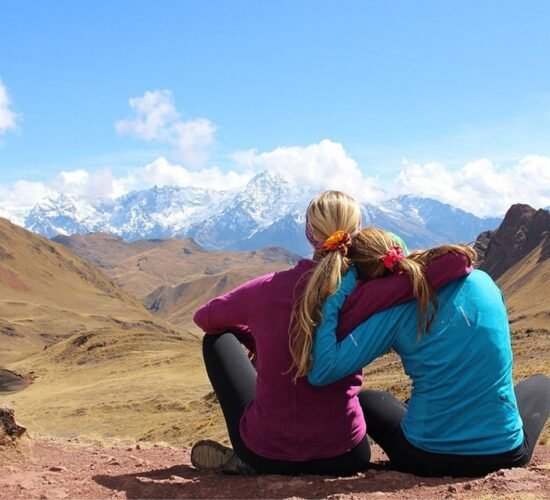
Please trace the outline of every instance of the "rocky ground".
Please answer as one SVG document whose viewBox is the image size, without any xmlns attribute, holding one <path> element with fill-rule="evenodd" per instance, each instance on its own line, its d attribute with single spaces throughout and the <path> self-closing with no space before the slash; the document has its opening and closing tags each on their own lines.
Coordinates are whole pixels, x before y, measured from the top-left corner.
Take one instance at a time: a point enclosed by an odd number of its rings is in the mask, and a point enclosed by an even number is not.
<svg viewBox="0 0 550 500">
<path fill-rule="evenodd" d="M 438 499 L 445 498 L 500 498 L 527 499 L 550 498 L 550 446 L 539 446 L 531 465 L 526 468 L 498 471 L 483 478 L 422 478 L 385 469 L 385 456 L 379 448 L 374 447 L 373 456 L 377 468 L 349 478 L 311 476 L 289 477 L 273 475 L 251 476 L 233 476 L 209 474 L 200 474 L 190 465 L 189 450 L 155 445 L 107 445 L 99 443 L 87 443 L 76 440 L 61 440 L 24 438 L 16 448 L 0 448 L 0 498 L 12 499 L 23 498 L 49 499 L 62 498 L 324 498 L 360 499 L 375 498 L 399 499 L 406 498 Z"/>
</svg>

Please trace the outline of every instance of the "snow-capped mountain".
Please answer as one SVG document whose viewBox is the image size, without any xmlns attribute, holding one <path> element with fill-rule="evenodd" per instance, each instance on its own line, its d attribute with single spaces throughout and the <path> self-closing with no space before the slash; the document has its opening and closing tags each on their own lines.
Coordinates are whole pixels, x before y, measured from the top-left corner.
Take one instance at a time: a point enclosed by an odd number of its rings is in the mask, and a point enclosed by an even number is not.
<svg viewBox="0 0 550 500">
<path fill-rule="evenodd" d="M 72 198 L 62 194 L 45 199 L 28 211 L 24 219 L 24 227 L 48 237 L 101 231 L 117 235 L 127 240 L 166 238 L 193 238 L 206 249 L 233 250 L 250 250 L 272 245 L 281 246 L 301 255 L 308 255 L 311 251 L 304 235 L 304 215 L 308 204 L 315 192 L 306 186 L 298 186 L 273 173 L 263 172 L 254 177 L 243 189 L 233 192 L 174 186 L 158 187 L 129 193 L 113 201 L 93 203 Z M 363 204 L 363 225 L 374 225 L 388 229 L 402 236 L 411 248 L 422 248 L 446 242 L 472 242 L 480 232 L 498 227 L 501 218 L 482 218 L 431 199 L 403 196 L 376 205 Z"/>
<path fill-rule="evenodd" d="M 178 236 L 191 236 L 200 244 L 208 248 L 227 249 L 246 249 L 259 248 L 250 242 L 257 233 L 261 233 L 289 215 L 297 219 L 304 212 L 311 197 L 310 193 L 291 184 L 278 175 L 268 172 L 263 172 L 252 179 L 243 190 L 235 195 L 227 204 L 222 206 L 220 211 L 211 214 L 208 218 L 194 225 L 184 235 L 180 232 Z M 277 239 L 269 239 L 272 246 Z"/>
<path fill-rule="evenodd" d="M 435 200 L 410 196 L 402 196 L 385 202 L 379 206 L 365 205 L 363 225 L 374 225 L 388 230 L 400 235 L 408 244 L 412 248 L 424 248 L 443 243 L 466 243 L 473 242 L 482 231 L 497 228 L 503 218 L 480 218 L 462 210 Z"/>
<path fill-rule="evenodd" d="M 224 195 L 219 192 L 191 187 L 182 188 L 171 186 L 167 186 L 160 188 L 156 186 L 147 190 L 129 193 L 118 199 L 111 212 L 109 220 L 113 232 L 127 240 L 162 238 L 172 237 L 176 233 L 185 234 L 191 225 L 203 220 L 224 201 Z"/>
<path fill-rule="evenodd" d="M 75 200 L 70 197 L 63 194 L 59 194 L 44 199 L 30 210 L 24 221 L 25 228 L 50 238 L 59 234 L 68 235 L 102 231 L 109 232 L 111 229 L 105 216 L 98 208 L 85 201 L 79 200 Z"/>
</svg>

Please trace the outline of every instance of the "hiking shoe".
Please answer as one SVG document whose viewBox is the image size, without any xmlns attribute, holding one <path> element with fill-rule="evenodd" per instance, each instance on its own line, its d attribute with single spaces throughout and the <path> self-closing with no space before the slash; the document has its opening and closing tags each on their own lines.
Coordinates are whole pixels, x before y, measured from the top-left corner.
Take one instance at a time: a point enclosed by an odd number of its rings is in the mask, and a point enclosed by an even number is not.
<svg viewBox="0 0 550 500">
<path fill-rule="evenodd" d="M 233 449 L 211 440 L 201 440 L 194 444 L 191 451 L 191 463 L 198 471 L 205 472 L 221 472 L 229 474 L 254 474 L 255 472 L 252 468 L 243 462 L 236 454 Z"/>
</svg>

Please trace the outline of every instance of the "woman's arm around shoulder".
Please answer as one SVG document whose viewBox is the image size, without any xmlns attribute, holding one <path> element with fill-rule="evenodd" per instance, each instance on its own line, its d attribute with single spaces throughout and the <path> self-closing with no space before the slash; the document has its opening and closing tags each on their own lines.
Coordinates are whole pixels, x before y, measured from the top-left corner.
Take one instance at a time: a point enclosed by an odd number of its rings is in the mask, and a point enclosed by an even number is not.
<svg viewBox="0 0 550 500">
<path fill-rule="evenodd" d="M 340 336 L 351 331 L 358 325 L 376 313 L 383 310 L 414 298 L 410 278 L 404 274 L 370 280 L 359 285 L 349 297 L 342 308 L 337 332 Z M 460 278 L 472 272 L 472 268 L 466 255 L 462 253 L 449 252 L 431 261 L 426 267 L 426 275 L 431 287 L 436 290 L 456 279 Z"/>
<path fill-rule="evenodd" d="M 322 386 L 331 383 L 355 372 L 388 350 L 393 343 L 397 330 L 400 315 L 397 307 L 391 308 L 377 314 L 356 328 L 341 342 L 337 341 L 336 333 L 339 312 L 346 298 L 354 288 L 357 278 L 356 270 L 353 268 L 343 277 L 341 285 L 337 292 L 326 300 L 323 306 L 323 319 L 315 334 L 312 353 L 313 362 L 307 378 L 312 385 Z"/>
</svg>

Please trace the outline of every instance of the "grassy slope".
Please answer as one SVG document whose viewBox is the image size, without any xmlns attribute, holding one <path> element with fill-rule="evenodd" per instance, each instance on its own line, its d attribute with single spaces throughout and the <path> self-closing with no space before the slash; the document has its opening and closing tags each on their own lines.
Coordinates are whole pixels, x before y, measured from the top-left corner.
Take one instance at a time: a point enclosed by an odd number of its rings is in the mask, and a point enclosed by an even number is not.
<svg viewBox="0 0 550 500">
<path fill-rule="evenodd" d="M 550 291 L 550 259 L 546 253 L 550 253 L 550 238 L 549 236 L 523 259 L 505 272 L 497 281 L 499 285 L 505 294 L 511 322 L 515 329 L 526 328 L 550 328 L 549 289 Z"/>
<path fill-rule="evenodd" d="M 120 288 L 106 275 L 59 245 L 0 219 L 0 366 L 24 374 L 33 373 L 34 383 L 24 391 L 0 396 L 0 403 L 14 406 L 19 419 L 34 433 L 49 435 L 74 435 L 79 434 L 105 436 L 119 435 L 157 440 L 170 433 L 178 439 L 199 433 L 201 413 L 210 407 L 210 403 L 202 398 L 209 390 L 200 357 L 200 343 L 197 337 L 152 316 L 138 300 Z"/>
</svg>

